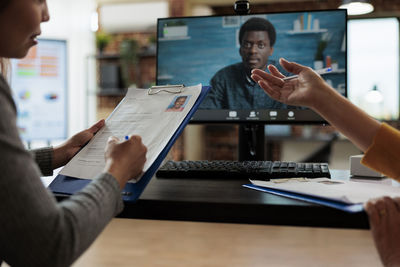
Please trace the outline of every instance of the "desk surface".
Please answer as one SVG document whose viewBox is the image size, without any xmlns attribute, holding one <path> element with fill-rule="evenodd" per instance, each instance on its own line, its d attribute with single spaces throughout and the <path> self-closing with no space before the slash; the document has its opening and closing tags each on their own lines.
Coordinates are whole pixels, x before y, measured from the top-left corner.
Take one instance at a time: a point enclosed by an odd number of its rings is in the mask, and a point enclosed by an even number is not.
<svg viewBox="0 0 400 267">
<path fill-rule="evenodd" d="M 249 181 L 229 180 L 183 179 L 159 179 L 154 176 L 138 201 L 134 203 L 126 203 L 124 211 L 118 216 L 124 218 L 197 221 L 208 222 L 237 223 L 303 226 L 330 227 L 341 228 L 368 228 L 368 221 L 365 213 L 352 214 L 330 208 L 252 190 L 241 186 Z M 349 171 L 342 171 L 330 170 L 334 179 L 349 179 Z"/>
<path fill-rule="evenodd" d="M 305 266 L 323 266 L 327 267 L 346 266 L 358 267 L 382 266 L 372 240 L 371 233 L 365 230 L 351 229 L 341 229 L 261 225 L 212 223 L 142 220 L 114 219 L 89 249 L 77 261 L 72 267 L 133 266 L 154 266 L 175 267 L 198 266 L 223 267 L 292 266 L 300 267 Z"/>
</svg>

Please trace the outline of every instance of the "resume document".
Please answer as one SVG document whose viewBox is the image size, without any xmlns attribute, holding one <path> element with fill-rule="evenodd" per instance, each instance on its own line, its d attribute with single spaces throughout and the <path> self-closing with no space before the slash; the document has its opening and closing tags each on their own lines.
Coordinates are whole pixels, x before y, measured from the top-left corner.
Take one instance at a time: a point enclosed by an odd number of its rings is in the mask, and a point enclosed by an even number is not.
<svg viewBox="0 0 400 267">
<path fill-rule="evenodd" d="M 79 153 L 76 154 L 72 159 L 59 173 L 63 175 L 86 179 L 92 179 L 102 172 L 105 165 L 104 152 L 107 141 L 110 136 L 116 136 L 123 142 L 126 136 L 137 135 L 141 136 L 142 140 L 148 151 L 146 156 L 147 160 L 144 167 L 144 172 L 151 166 L 176 131 L 195 103 L 201 92 L 202 87 L 199 83 L 197 86 L 185 87 L 177 93 L 170 90 L 158 90 L 156 94 L 149 94 L 149 90 L 145 89 L 129 88 L 125 97 L 106 120 L 106 124 Z M 130 181 L 137 182 L 140 177 Z"/>
</svg>

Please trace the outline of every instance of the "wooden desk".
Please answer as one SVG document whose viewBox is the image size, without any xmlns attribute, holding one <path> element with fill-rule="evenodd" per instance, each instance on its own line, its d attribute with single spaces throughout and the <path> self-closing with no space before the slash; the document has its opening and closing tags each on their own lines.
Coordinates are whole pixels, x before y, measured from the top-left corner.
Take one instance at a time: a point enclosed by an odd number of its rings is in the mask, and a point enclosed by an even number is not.
<svg viewBox="0 0 400 267">
<path fill-rule="evenodd" d="M 365 213 L 352 214 L 334 209 L 261 192 L 241 187 L 249 180 L 236 180 L 178 179 L 160 179 L 153 177 L 138 201 L 134 203 L 126 203 L 125 208 L 119 217 L 124 218 L 193 221 L 232 223 L 261 224 L 278 225 L 307 226 L 345 228 L 355 228 L 368 229 L 368 220 Z M 349 172 L 331 170 L 332 176 L 336 179 L 349 179 Z"/>
<path fill-rule="evenodd" d="M 114 219 L 85 254 L 78 259 L 74 267 L 131 266 L 150 267 L 156 266 L 191 267 L 202 266 L 212 267 L 281 266 L 322 266 L 326 267 L 347 266 L 360 266 L 364 267 L 373 266 L 381 266 L 370 232 L 366 230 L 321 228 L 238 224 L 189 222 L 127 219 Z"/>
</svg>

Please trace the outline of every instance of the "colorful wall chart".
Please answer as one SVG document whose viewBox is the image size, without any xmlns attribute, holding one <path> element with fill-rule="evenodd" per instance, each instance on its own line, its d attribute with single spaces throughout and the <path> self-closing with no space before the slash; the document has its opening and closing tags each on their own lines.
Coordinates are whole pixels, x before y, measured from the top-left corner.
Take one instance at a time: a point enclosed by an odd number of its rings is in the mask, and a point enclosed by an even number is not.
<svg viewBox="0 0 400 267">
<path fill-rule="evenodd" d="M 59 40 L 39 39 L 39 44 L 31 49 L 25 58 L 18 60 L 12 60 L 11 85 L 14 99 L 17 105 L 18 114 L 17 123 L 22 139 L 29 142 L 37 140 L 50 141 L 60 139 L 65 139 L 67 134 L 67 43 L 63 40 Z"/>
</svg>

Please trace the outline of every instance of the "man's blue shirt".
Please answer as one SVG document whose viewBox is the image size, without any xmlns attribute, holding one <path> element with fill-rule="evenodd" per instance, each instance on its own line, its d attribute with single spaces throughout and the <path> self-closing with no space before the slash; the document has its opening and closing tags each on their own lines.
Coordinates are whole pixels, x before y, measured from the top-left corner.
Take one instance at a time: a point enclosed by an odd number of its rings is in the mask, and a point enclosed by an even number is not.
<svg viewBox="0 0 400 267">
<path fill-rule="evenodd" d="M 200 108 L 203 109 L 238 109 L 284 109 L 289 107 L 287 105 L 272 99 L 267 95 L 259 85 L 246 74 L 245 68 L 242 62 L 241 62 L 224 67 L 217 72 L 210 81 L 211 89 Z M 269 61 L 268 64 L 272 64 Z"/>
</svg>

